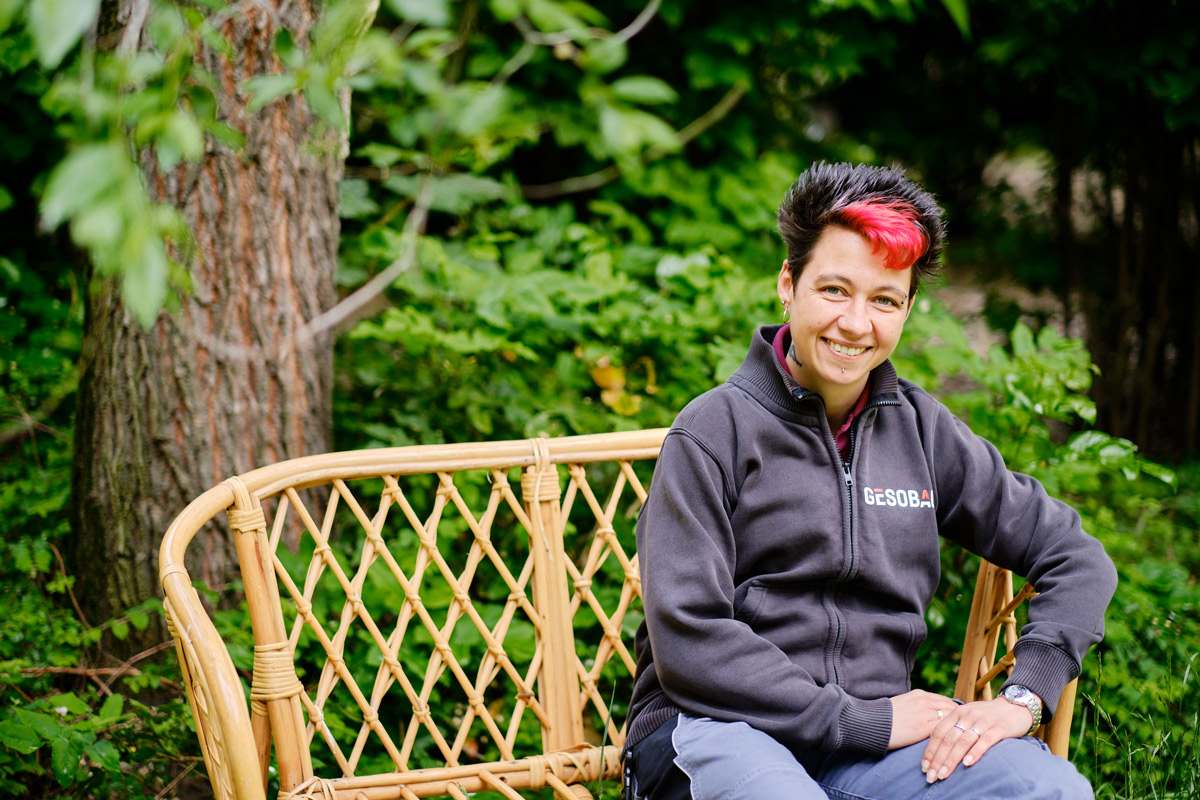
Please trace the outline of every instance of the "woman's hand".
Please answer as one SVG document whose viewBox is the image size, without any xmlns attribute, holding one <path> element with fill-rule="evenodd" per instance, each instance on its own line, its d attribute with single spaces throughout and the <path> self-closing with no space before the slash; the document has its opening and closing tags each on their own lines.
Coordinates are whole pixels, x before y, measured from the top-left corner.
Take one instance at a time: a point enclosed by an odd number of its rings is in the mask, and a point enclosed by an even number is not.
<svg viewBox="0 0 1200 800">
<path fill-rule="evenodd" d="M 890 698 L 893 712 L 891 734 L 888 749 L 892 750 L 911 745 L 929 738 L 937 725 L 959 707 L 951 698 L 921 690 L 913 690 L 903 694 Z"/>
<path fill-rule="evenodd" d="M 998 697 L 992 700 L 957 705 L 933 728 L 921 765 L 929 783 L 945 779 L 961 764 L 968 767 L 977 762 L 990 747 L 1005 738 L 1020 738 L 1028 731 L 1032 723 L 1032 714 L 1028 709 Z"/>
</svg>

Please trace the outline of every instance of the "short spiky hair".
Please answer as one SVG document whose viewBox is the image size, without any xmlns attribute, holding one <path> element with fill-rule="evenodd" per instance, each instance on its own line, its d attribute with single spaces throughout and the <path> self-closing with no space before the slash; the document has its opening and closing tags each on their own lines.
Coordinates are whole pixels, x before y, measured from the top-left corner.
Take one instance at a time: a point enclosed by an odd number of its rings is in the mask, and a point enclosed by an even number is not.
<svg viewBox="0 0 1200 800">
<path fill-rule="evenodd" d="M 912 265 L 911 291 L 915 292 L 920 281 L 936 272 L 944 238 L 943 212 L 931 194 L 906 177 L 902 169 L 843 163 L 832 164 L 818 162 L 800 175 L 788 190 L 778 212 L 778 229 L 785 243 L 791 279 L 795 282 L 811 257 L 812 250 L 824 229 L 831 225 L 841 225 L 861 233 L 887 252 L 887 266 L 899 269 Z"/>
</svg>

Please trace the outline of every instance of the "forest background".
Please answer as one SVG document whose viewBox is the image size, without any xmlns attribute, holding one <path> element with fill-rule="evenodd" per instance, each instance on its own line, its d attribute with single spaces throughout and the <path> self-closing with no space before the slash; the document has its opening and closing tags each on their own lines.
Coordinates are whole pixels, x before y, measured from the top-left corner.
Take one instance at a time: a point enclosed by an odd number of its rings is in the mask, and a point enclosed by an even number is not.
<svg viewBox="0 0 1200 800">
<path fill-rule="evenodd" d="M 6 557 L 0 560 L 0 792 L 33 797 L 161 797 L 203 794 L 202 769 L 155 594 L 155 544 L 183 503 L 225 476 L 285 457 L 334 449 L 567 434 L 667 425 L 682 405 L 732 372 L 755 325 L 780 319 L 772 287 L 781 256 L 773 211 L 794 175 L 818 159 L 903 165 L 945 204 L 951 229 L 945 277 L 918 299 L 898 361 L 901 373 L 929 387 L 1021 469 L 1072 503 L 1117 562 L 1121 578 L 1104 641 L 1086 660 L 1072 756 L 1103 797 L 1200 797 L 1200 713 L 1193 660 L 1199 650 L 1200 349 L 1197 209 L 1200 205 L 1200 27 L 1189 4 L 1096 0 L 804 0 L 748 4 L 551 0 L 174 3 L 157 0 L 0 0 L 0 228 L 0 524 Z M 918 672 L 928 689 L 947 690 L 962 632 L 972 566 L 949 553 Z M 238 585 L 218 544 L 202 568 L 215 605 Z M 237 607 L 216 613 L 235 638 Z"/>
</svg>

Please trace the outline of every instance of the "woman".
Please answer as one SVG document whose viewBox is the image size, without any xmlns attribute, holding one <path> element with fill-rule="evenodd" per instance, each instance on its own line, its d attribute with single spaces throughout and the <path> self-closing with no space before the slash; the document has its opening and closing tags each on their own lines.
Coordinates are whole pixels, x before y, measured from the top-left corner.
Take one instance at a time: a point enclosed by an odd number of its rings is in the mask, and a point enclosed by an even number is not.
<svg viewBox="0 0 1200 800">
<path fill-rule="evenodd" d="M 942 211 L 931 196 L 896 169 L 819 163 L 796 179 L 779 210 L 779 228 L 788 252 L 776 285 L 788 324 L 758 329 L 744 363 L 727 382 L 694 400 L 679 414 L 663 445 L 651 490 L 637 526 L 646 618 L 637 637 L 638 662 L 626 750 L 628 794 L 640 798 L 907 798 L 933 793 L 962 798 L 1092 797 L 1087 781 L 1028 734 L 1055 711 L 1054 704 L 1103 630 L 1103 613 L 1115 587 L 1115 570 L 1097 541 L 1082 531 L 1078 516 L 1031 478 L 1007 471 L 998 453 L 929 395 L 896 375 L 890 363 L 921 279 L 934 271 L 943 241 Z M 942 695 L 909 689 L 914 656 L 925 635 L 924 614 L 939 580 L 939 534 L 1029 578 L 1038 588 L 1004 693 L 993 700 L 962 705 Z"/>
</svg>

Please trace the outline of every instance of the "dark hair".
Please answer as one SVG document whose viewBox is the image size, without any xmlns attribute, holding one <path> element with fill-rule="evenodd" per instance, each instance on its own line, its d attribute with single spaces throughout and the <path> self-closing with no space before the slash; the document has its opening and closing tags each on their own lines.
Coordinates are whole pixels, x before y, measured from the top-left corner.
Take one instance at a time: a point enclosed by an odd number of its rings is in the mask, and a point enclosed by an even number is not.
<svg viewBox="0 0 1200 800">
<path fill-rule="evenodd" d="M 887 266 L 899 269 L 912 265 L 911 291 L 915 292 L 920 281 L 936 272 L 944 243 L 945 228 L 942 210 L 931 194 L 906 177 L 900 168 L 818 162 L 800 175 L 788 190 L 778 211 L 778 229 L 786 247 L 791 279 L 796 280 L 810 259 L 813 248 L 825 228 L 831 225 L 841 225 L 861 233 L 887 251 Z"/>
</svg>

